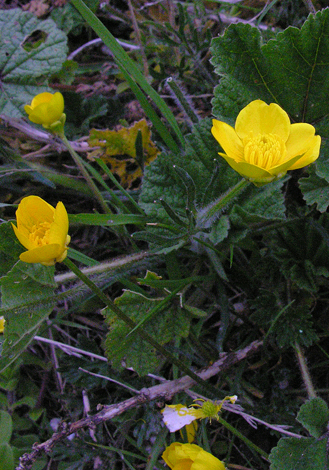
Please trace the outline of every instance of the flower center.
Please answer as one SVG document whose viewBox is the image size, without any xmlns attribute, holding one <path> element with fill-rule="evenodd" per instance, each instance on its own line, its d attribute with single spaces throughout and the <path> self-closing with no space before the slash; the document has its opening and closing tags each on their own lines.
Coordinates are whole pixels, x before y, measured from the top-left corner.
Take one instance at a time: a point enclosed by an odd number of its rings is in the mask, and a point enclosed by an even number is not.
<svg viewBox="0 0 329 470">
<path fill-rule="evenodd" d="M 246 137 L 244 140 L 244 160 L 249 163 L 267 170 L 276 166 L 284 162 L 286 154 L 285 142 L 278 135 L 272 134 L 259 134 L 254 137 Z"/>
<path fill-rule="evenodd" d="M 49 244 L 50 223 L 48 222 L 42 222 L 40 223 L 32 226 L 31 231 L 29 237 L 30 241 L 32 241 L 35 246 L 43 246 Z"/>
<path fill-rule="evenodd" d="M 213 418 L 217 416 L 219 410 L 217 405 L 210 401 L 205 401 L 202 406 L 202 410 L 205 416 L 206 417 Z"/>
</svg>

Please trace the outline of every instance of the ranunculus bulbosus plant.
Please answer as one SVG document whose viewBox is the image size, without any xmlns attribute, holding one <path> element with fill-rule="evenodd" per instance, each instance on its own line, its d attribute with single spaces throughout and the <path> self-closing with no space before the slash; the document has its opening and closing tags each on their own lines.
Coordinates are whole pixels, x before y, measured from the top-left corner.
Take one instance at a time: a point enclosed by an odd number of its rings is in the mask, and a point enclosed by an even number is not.
<svg viewBox="0 0 329 470">
<path fill-rule="evenodd" d="M 20 254 L 20 260 L 27 263 L 40 263 L 46 266 L 52 266 L 57 262 L 61 262 L 66 258 L 68 246 L 70 239 L 68 232 L 69 224 L 67 212 L 63 203 L 58 201 L 56 209 L 38 196 L 28 196 L 21 201 L 16 212 L 17 228 L 13 223 L 12 225 L 19 242 L 28 250 Z"/>
<path fill-rule="evenodd" d="M 300 169 L 314 162 L 319 156 L 321 140 L 320 136 L 315 135 L 315 128 L 307 123 L 297 123 L 291 124 L 288 114 L 278 105 L 274 103 L 268 105 L 260 100 L 255 100 L 242 109 L 237 117 L 234 128 L 226 123 L 218 120 L 213 120 L 212 134 L 222 147 L 225 153 L 219 153 L 233 169 L 246 179 L 258 186 L 265 184 L 283 177 L 288 170 Z"/>
</svg>

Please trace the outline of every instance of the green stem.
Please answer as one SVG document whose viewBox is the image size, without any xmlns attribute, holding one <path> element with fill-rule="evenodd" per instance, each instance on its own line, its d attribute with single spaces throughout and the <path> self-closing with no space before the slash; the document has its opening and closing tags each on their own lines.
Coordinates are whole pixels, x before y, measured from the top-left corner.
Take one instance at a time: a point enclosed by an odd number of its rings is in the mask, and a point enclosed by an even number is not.
<svg viewBox="0 0 329 470">
<path fill-rule="evenodd" d="M 138 325 L 127 315 L 95 284 L 67 257 L 63 262 L 84 284 L 88 286 L 97 297 L 104 302 L 104 303 L 112 312 L 132 329 L 133 329 Z M 176 366 L 193 380 L 207 390 L 216 397 L 218 396 L 218 389 L 206 382 L 196 374 L 189 369 L 184 363 L 169 352 L 144 330 L 140 328 L 136 331 L 142 338 L 150 344 L 161 354 L 169 360 L 172 364 Z"/>
<path fill-rule="evenodd" d="M 235 428 L 226 421 L 219 415 L 216 419 L 227 429 L 240 439 L 250 448 L 259 454 L 267 460 L 268 460 L 268 454 L 256 445 L 246 437 L 242 434 Z"/>
<path fill-rule="evenodd" d="M 309 399 L 316 398 L 316 394 L 312 381 L 309 370 L 307 365 L 305 356 L 303 351 L 299 344 L 296 342 L 294 347 L 300 370 L 306 390 L 307 390 L 308 397 Z"/>
<path fill-rule="evenodd" d="M 79 155 L 77 154 L 64 134 L 59 135 L 59 136 L 71 155 L 75 163 L 84 177 L 88 185 L 96 198 L 99 202 L 105 213 L 112 214 L 111 210 L 106 203 L 101 193 L 95 184 L 90 175 L 86 169 Z"/>
<path fill-rule="evenodd" d="M 197 226 L 202 226 L 209 221 L 213 217 L 221 211 L 251 183 L 243 178 L 242 180 L 233 187 L 229 189 L 226 193 L 222 195 L 217 199 L 202 209 L 198 212 L 197 221 L 198 219 Z"/>
</svg>

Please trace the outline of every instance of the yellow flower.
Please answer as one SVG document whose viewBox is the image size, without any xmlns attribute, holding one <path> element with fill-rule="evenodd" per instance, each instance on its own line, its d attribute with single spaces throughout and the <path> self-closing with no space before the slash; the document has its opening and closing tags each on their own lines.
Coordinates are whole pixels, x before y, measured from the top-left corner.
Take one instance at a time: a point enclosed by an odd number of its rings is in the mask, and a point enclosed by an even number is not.
<svg viewBox="0 0 329 470">
<path fill-rule="evenodd" d="M 58 202 L 56 209 L 38 196 L 28 196 L 21 201 L 16 212 L 17 223 L 17 227 L 12 223 L 14 231 L 19 241 L 28 251 L 21 253 L 20 260 L 29 263 L 40 263 L 46 266 L 54 265 L 56 261 L 61 263 L 67 255 L 67 246 L 71 240 L 68 234 L 68 216 L 65 207 L 62 202 Z"/>
<path fill-rule="evenodd" d="M 201 400 L 197 401 L 203 401 L 203 405 L 193 404 L 188 407 L 182 404 L 172 405 L 166 405 L 162 411 L 164 423 L 168 428 L 170 432 L 174 432 L 188 425 L 197 419 L 206 419 L 204 418 L 214 419 L 218 419 L 218 414 L 223 405 L 224 401 L 229 400 L 233 404 L 237 399 L 237 395 L 225 397 L 221 402 L 216 402 Z"/>
<path fill-rule="evenodd" d="M 225 464 L 222 462 L 211 454 L 205 451 L 200 447 L 194 444 L 183 444 L 175 442 L 168 446 L 162 455 L 162 457 L 168 466 L 173 470 L 225 470 Z"/>
<path fill-rule="evenodd" d="M 53 94 L 45 92 L 35 96 L 32 100 L 31 105 L 25 105 L 24 108 L 29 117 L 30 121 L 37 124 L 41 124 L 48 129 L 52 125 L 57 122 L 62 118 L 64 109 L 64 99 L 61 93 L 57 92 Z"/>
<path fill-rule="evenodd" d="M 280 178 L 285 175 L 287 171 L 304 167 L 315 161 L 319 155 L 321 140 L 320 136 L 315 136 L 315 130 L 312 125 L 305 123 L 299 123 L 291 124 L 288 114 L 278 105 L 274 103 L 268 105 L 259 99 L 248 104 L 238 115 L 235 124 L 235 129 L 222 121 L 213 120 L 212 134 L 222 147 L 225 153 L 219 153 L 228 163 L 231 167 L 248 180 L 259 186 Z"/>
<path fill-rule="evenodd" d="M 3 316 L 1 316 L 0 319 L 0 333 L 3 333 L 4 331 L 5 324 L 5 320 Z"/>
</svg>

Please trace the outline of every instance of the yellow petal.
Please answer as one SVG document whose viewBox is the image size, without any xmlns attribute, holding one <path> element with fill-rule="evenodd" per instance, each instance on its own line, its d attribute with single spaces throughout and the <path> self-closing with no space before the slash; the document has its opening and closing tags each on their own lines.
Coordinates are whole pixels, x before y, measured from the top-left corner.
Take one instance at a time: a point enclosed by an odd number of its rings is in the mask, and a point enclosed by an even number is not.
<svg viewBox="0 0 329 470">
<path fill-rule="evenodd" d="M 48 92 L 44 92 L 37 95 L 33 98 L 31 103 L 31 107 L 34 108 L 38 106 L 43 103 L 47 103 L 50 102 L 53 97 L 53 94 Z"/>
<path fill-rule="evenodd" d="M 216 120 L 213 120 L 213 126 L 211 130 L 214 137 L 219 143 L 223 149 L 225 153 L 235 160 L 239 161 L 243 160 L 243 146 L 241 141 L 234 129 L 234 128 L 230 126 L 224 122 Z"/>
<path fill-rule="evenodd" d="M 48 113 L 48 103 L 41 103 L 41 104 L 34 108 L 30 114 L 29 113 L 29 118 L 31 122 L 38 124 L 49 124 Z M 52 120 L 50 123 L 53 122 Z"/>
<path fill-rule="evenodd" d="M 173 467 L 173 470 L 191 470 L 193 462 L 189 459 L 185 459 L 180 461 Z"/>
<path fill-rule="evenodd" d="M 268 105 L 264 102 L 260 100 L 255 100 L 242 109 L 236 120 L 235 129 L 238 136 L 242 140 L 246 137 L 255 136 L 259 134 L 274 134 L 280 136 L 284 142 L 288 139 L 290 131 L 290 120 L 288 114 L 278 105 L 274 103 Z"/>
<path fill-rule="evenodd" d="M 50 266 L 55 264 L 57 258 L 61 256 L 63 252 L 63 248 L 57 244 L 52 244 L 50 245 L 44 245 L 22 253 L 20 256 L 21 261 L 28 263 L 40 263 L 45 265 Z"/>
<path fill-rule="evenodd" d="M 170 446 L 166 448 L 162 455 L 162 457 L 168 466 L 172 469 L 173 469 L 176 464 L 177 464 L 178 460 L 176 453 L 176 452 L 182 445 L 181 443 L 175 442 L 170 445 Z"/>
<path fill-rule="evenodd" d="M 23 199 L 20 203 L 16 212 L 17 224 L 18 230 L 24 233 L 24 229 L 28 231 L 24 234 L 28 237 L 29 230 L 33 225 L 37 224 L 42 221 L 46 221 L 52 223 L 53 221 L 55 209 L 49 204 L 41 198 L 37 196 L 28 196 Z"/>
<path fill-rule="evenodd" d="M 198 454 L 196 458 L 191 467 L 191 470 L 225 470 L 225 466 L 223 462 L 222 462 L 211 454 L 207 452 L 202 449 Z"/>
<path fill-rule="evenodd" d="M 64 247 L 66 243 L 66 239 L 68 231 L 69 224 L 67 212 L 65 207 L 62 202 L 58 202 L 54 213 L 53 222 L 51 225 L 50 229 L 49 244 L 56 243 Z"/>
<path fill-rule="evenodd" d="M 255 165 L 243 161 L 237 162 L 231 158 L 227 155 L 219 153 L 227 162 L 230 166 L 242 176 L 247 179 L 251 179 L 252 180 L 256 179 L 271 178 L 272 174 L 268 171 Z"/>
<path fill-rule="evenodd" d="M 298 155 L 294 157 L 278 166 L 270 168 L 269 171 L 272 175 L 278 176 L 279 175 L 283 176 L 288 170 L 291 170 L 295 163 L 299 161 L 300 160 L 300 156 Z"/>
<path fill-rule="evenodd" d="M 29 116 L 32 111 L 32 107 L 29 105 L 25 105 L 24 108 L 25 111 Z"/>
<path fill-rule="evenodd" d="M 309 148 L 310 142 L 313 138 L 315 133 L 315 129 L 312 125 L 305 123 L 297 123 L 291 125 L 290 135 L 286 143 L 287 155 L 287 160 L 297 155 L 302 156 Z"/>
<path fill-rule="evenodd" d="M 14 230 L 15 234 L 19 241 L 26 249 L 30 250 L 34 248 L 35 247 L 33 243 L 33 242 L 30 241 L 28 237 L 28 232 L 24 230 L 25 231 L 19 230 L 12 222 L 12 226 Z"/>
<path fill-rule="evenodd" d="M 319 136 L 315 136 L 312 140 L 309 145 L 309 148 L 306 153 L 289 168 L 289 170 L 292 170 L 302 168 L 312 163 L 319 157 L 321 141 L 321 137 Z"/>
</svg>

